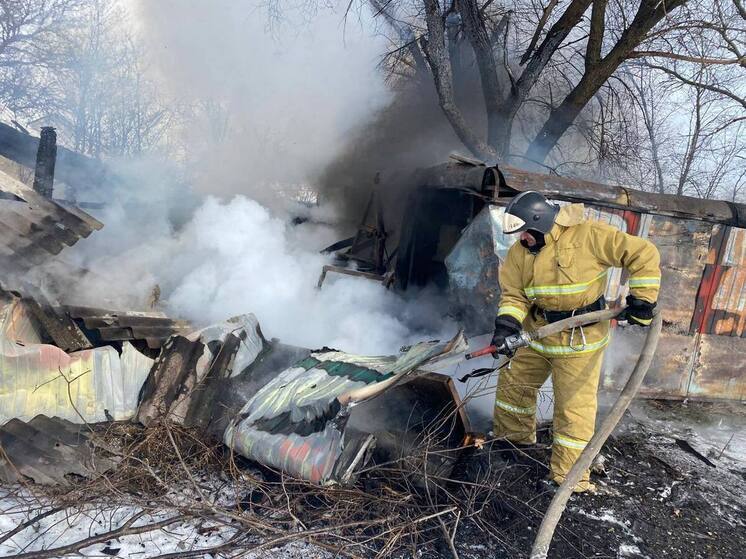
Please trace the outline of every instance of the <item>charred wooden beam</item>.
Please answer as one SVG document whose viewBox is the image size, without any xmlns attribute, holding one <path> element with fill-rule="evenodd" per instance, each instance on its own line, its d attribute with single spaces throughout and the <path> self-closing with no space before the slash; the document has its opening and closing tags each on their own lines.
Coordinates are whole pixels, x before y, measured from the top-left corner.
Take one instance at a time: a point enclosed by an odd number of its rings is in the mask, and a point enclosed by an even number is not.
<svg viewBox="0 0 746 559">
<path fill-rule="evenodd" d="M 85 187 L 95 187 L 102 183 L 107 173 L 105 166 L 95 159 L 62 147 L 58 147 L 55 174 L 57 180 L 80 188 Z M 22 132 L 9 125 L 0 123 L 0 156 L 4 157 L 30 169 L 35 168 L 36 160 L 36 154 L 38 150 L 39 138 Z"/>
<path fill-rule="evenodd" d="M 57 150 L 57 136 L 54 127 L 43 127 L 37 150 L 34 181 L 33 186 L 34 190 L 43 196 L 50 199 L 53 197 L 54 176 Z"/>
</svg>

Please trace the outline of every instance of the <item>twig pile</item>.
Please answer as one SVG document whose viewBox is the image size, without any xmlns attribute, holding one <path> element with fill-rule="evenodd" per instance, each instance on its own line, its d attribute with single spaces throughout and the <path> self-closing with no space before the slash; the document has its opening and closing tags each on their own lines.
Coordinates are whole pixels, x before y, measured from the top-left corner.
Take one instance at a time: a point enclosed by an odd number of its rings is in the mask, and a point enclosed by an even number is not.
<svg viewBox="0 0 746 559">
<path fill-rule="evenodd" d="M 468 530 L 471 539 L 493 540 L 508 548 L 505 535 L 518 525 L 537 524 L 542 513 L 510 490 L 511 486 L 533 476 L 538 465 L 508 464 L 487 449 L 466 448 L 451 477 L 426 470 L 436 454 L 446 452 L 433 436 L 422 436 L 415 447 L 393 461 L 367 468 L 354 487 L 318 487 L 256 466 L 235 455 L 218 442 L 206 442 L 201 434 L 167 421 L 146 429 L 130 423 L 114 423 L 91 428 L 96 452 L 120 460 L 117 468 L 92 480 L 72 479 L 72 487 L 43 488 L 27 486 L 18 490 L 28 504 L 28 520 L 0 537 L 0 543 L 17 536 L 49 515 L 61 514 L 60 523 L 78 514 L 97 515 L 107 511 L 109 521 L 103 533 L 40 551 L 23 552 L 11 557 L 39 559 L 77 553 L 91 545 L 126 536 L 164 530 L 184 522 L 200 533 L 218 532 L 222 535 L 209 547 L 194 547 L 194 541 L 183 551 L 158 555 L 164 557 L 238 556 L 269 549 L 295 541 L 305 541 L 339 556 L 360 557 L 414 556 L 416 550 L 429 550 L 437 555 L 459 557 L 455 536 Z"/>
</svg>

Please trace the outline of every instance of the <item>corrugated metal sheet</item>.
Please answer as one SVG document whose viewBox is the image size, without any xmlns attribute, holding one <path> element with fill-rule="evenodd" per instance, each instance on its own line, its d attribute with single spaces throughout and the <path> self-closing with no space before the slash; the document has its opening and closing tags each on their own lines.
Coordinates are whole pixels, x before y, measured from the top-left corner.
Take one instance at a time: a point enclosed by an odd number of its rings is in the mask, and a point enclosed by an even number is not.
<svg viewBox="0 0 746 559">
<path fill-rule="evenodd" d="M 746 337 L 746 229 L 728 228 L 724 235 L 725 244 L 722 250 L 717 275 L 718 280 L 709 305 L 710 312 L 706 315 L 701 328 L 703 332 L 729 336 Z"/>
<path fill-rule="evenodd" d="M 263 386 L 243 407 L 237 417 L 226 429 L 223 439 L 227 445 L 246 457 L 299 478 L 322 484 L 340 481 L 360 451 L 364 453 L 369 433 L 355 437 L 346 436 L 347 412 L 341 413 L 338 397 L 352 390 L 383 381 L 393 375 L 411 371 L 444 354 L 448 345 L 429 342 L 415 345 L 399 357 L 381 357 L 369 358 L 336 352 L 316 352 L 282 372 Z M 386 414 L 396 418 L 403 410 L 389 409 Z M 405 419 L 412 410 L 407 408 L 404 412 Z M 456 397 L 454 393 L 447 392 L 450 398 Z M 441 409 L 446 400 L 436 406 Z"/>
<path fill-rule="evenodd" d="M 7 483 L 25 482 L 30 479 L 39 484 L 66 484 L 70 475 L 89 477 L 103 473 L 114 466 L 115 462 L 110 458 L 97 454 L 94 459 L 94 449 L 88 442 L 88 428 L 54 417 L 39 415 L 27 423 L 17 419 L 11 420 L 0 428 L 0 481 Z"/>
<path fill-rule="evenodd" d="M 4 310 L 0 332 L 0 423 L 14 418 L 28 420 L 41 413 L 52 415 L 77 423 L 84 421 L 93 423 L 113 419 L 119 420 L 132 418 L 136 409 L 139 391 L 154 361 L 143 355 L 127 342 L 123 344 L 121 356 L 112 346 L 67 353 L 55 346 L 44 344 L 26 344 L 18 340 L 18 332 L 27 332 L 34 327 L 14 310 L 15 301 Z"/>
<path fill-rule="evenodd" d="M 170 336 L 177 334 L 185 335 L 194 331 L 194 327 L 184 320 L 173 320 L 161 312 L 144 312 L 111 310 L 87 307 L 73 306 L 62 307 L 67 315 L 79 322 L 86 330 L 95 331 L 96 338 L 103 341 L 126 341 L 140 340 L 145 341 L 150 348 L 158 350 Z"/>
<path fill-rule="evenodd" d="M 235 317 L 223 323 L 212 325 L 184 336 L 178 335 L 172 336 L 164 345 L 143 389 L 143 397 L 137 413 L 137 420 L 146 425 L 167 415 L 171 421 L 188 422 L 190 411 L 204 395 L 203 381 L 209 376 L 222 379 L 239 374 L 251 365 L 263 350 L 265 344 L 256 316 L 249 314 Z M 208 401 L 206 405 L 213 405 Z"/>
<path fill-rule="evenodd" d="M 732 227 L 714 227 L 697 299 L 696 310 L 692 319 L 690 331 L 736 337 L 746 337 L 746 230 Z"/>
<path fill-rule="evenodd" d="M 0 264 L 7 270 L 18 272 L 29 268 L 46 260 L 52 255 L 58 254 L 64 247 L 74 245 L 80 238 L 87 237 L 93 231 L 103 228 L 103 224 L 81 210 L 71 206 L 65 206 L 43 197 L 30 188 L 4 173 L 0 172 L 0 260 Z"/>
</svg>

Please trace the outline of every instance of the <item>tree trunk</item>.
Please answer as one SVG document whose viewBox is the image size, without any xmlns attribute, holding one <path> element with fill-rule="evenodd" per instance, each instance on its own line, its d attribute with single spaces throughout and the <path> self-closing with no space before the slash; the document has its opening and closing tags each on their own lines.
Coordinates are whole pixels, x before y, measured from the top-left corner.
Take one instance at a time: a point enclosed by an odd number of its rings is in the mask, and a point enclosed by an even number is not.
<svg viewBox="0 0 746 559">
<path fill-rule="evenodd" d="M 484 23 L 483 17 L 475 0 L 462 0 L 459 4 L 460 11 L 465 32 L 473 49 L 480 78 L 487 119 L 487 142 L 495 151 L 498 157 L 504 158 L 509 148 L 510 131 L 512 127 L 512 116 L 502 112 L 501 107 L 506 96 L 504 85 L 498 74 L 500 73 L 504 79 L 509 79 L 506 68 L 499 69 L 491 39 Z"/>
<path fill-rule="evenodd" d="M 426 20 L 428 31 L 428 39 L 423 42 L 423 49 L 425 53 L 433 75 L 440 106 L 453 129 L 463 144 L 476 156 L 485 160 L 490 160 L 497 157 L 496 150 L 476 134 L 466 121 L 455 100 L 452 69 L 445 41 L 444 24 L 442 19 L 438 0 L 425 0 Z"/>
<path fill-rule="evenodd" d="M 593 61 L 600 51 L 599 27 L 601 19 L 600 8 L 603 4 L 599 3 L 592 16 L 592 27 L 595 31 L 589 39 L 591 43 L 586 50 L 591 59 L 581 80 L 556 109 L 552 110 L 545 124 L 529 146 L 526 153 L 527 158 L 537 163 L 542 163 L 549 153 L 585 106 L 628 56 L 646 37 L 648 32 L 666 16 L 684 4 L 688 0 L 675 0 L 658 4 L 656 0 L 643 0 L 634 19 L 623 33 L 608 55 L 597 62 Z"/>
</svg>

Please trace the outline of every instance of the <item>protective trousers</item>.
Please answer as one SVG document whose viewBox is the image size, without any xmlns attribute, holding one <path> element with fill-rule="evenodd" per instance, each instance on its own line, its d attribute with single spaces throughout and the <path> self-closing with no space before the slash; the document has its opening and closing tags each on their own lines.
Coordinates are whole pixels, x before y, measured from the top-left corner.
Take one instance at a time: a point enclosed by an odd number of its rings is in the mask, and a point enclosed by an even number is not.
<svg viewBox="0 0 746 559">
<path fill-rule="evenodd" d="M 570 469 L 594 433 L 597 404 L 597 391 L 604 350 L 600 350 L 570 357 L 546 357 L 529 348 L 523 348 L 516 353 L 509 368 L 501 371 L 497 387 L 494 420 L 494 432 L 496 437 L 501 437 L 518 444 L 536 444 L 536 414 L 537 392 L 551 373 L 554 392 L 553 442 L 549 476 L 557 483 L 562 483 Z M 589 472 L 587 471 L 574 490 L 579 493 L 592 487 L 589 481 Z"/>
</svg>

